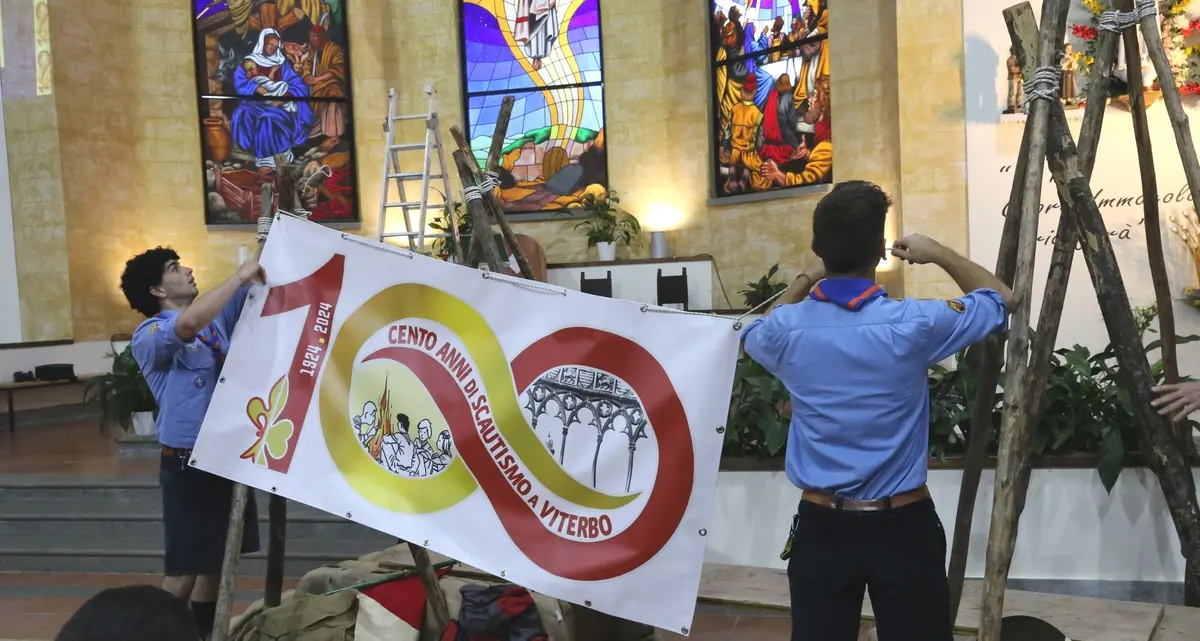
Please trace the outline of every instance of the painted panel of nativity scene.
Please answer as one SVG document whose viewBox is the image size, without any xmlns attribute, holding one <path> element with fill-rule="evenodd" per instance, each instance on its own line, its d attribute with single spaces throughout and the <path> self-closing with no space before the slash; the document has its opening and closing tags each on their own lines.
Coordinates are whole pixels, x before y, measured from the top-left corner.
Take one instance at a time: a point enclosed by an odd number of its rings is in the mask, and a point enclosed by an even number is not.
<svg viewBox="0 0 1200 641">
<path fill-rule="evenodd" d="M 510 94 L 516 99 L 502 150 L 499 170 L 500 198 L 506 211 L 513 214 L 566 210 L 582 207 L 586 197 L 604 197 L 608 184 L 604 129 L 603 82 L 599 0 L 556 1 L 552 0 L 463 0 L 462 23 L 467 130 L 472 149 L 482 166 L 486 159 L 503 97 Z"/>
<path fill-rule="evenodd" d="M 255 223 L 259 216 L 262 185 L 273 184 L 276 208 L 289 206 L 319 222 L 356 222 L 358 218 L 352 124 L 348 41 L 344 0 L 193 0 L 195 45 L 205 177 L 206 221 L 210 225 Z"/>
<path fill-rule="evenodd" d="M 829 97 L 828 0 L 710 0 L 712 14 L 711 37 L 712 42 L 714 99 L 715 195 L 720 197 L 831 183 L 833 159 Z"/>
</svg>

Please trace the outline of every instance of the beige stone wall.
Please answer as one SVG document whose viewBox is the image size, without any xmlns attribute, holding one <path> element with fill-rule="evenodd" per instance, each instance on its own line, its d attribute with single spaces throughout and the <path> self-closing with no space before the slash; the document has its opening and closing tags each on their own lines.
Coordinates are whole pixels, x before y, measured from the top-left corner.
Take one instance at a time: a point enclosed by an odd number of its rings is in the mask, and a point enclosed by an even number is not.
<svg viewBox="0 0 1200 641">
<path fill-rule="evenodd" d="M 204 225 L 189 12 L 175 0 L 51 0 L 58 132 L 65 217 L 35 216 L 45 230 L 21 230 L 18 236 L 35 236 L 42 245 L 19 254 L 22 265 L 44 264 L 55 234 L 67 238 L 69 273 L 54 274 L 61 288 L 70 280 L 70 326 L 75 340 L 97 340 L 133 328 L 138 320 L 116 287 L 126 257 L 158 243 L 176 247 L 204 285 L 218 281 L 235 267 L 238 246 L 253 243 L 251 232 L 209 232 Z M 708 253 L 715 257 L 732 306 L 742 306 L 737 291 L 778 261 L 786 279 L 796 273 L 809 242 L 812 210 L 820 194 L 725 206 L 709 205 L 708 17 L 702 3 L 673 0 L 602 0 L 610 177 L 631 213 L 644 217 L 665 206 L 681 211 L 684 222 L 669 235 L 676 255 Z M 836 179 L 863 178 L 878 182 L 893 195 L 895 232 L 925 231 L 966 249 L 961 12 L 960 0 L 862 0 L 852 13 L 835 6 L 831 21 L 831 77 Z M 387 88 L 398 88 L 405 112 L 423 110 L 422 84 L 438 86 L 444 127 L 461 122 L 456 1 L 446 0 L 362 0 L 349 5 L 356 135 L 364 235 L 375 234 Z M 586 258 L 586 241 L 564 221 L 521 223 L 518 230 L 540 239 L 551 262 Z M 903 273 L 907 295 L 946 294 L 948 281 L 926 268 L 896 269 L 886 284 L 895 292 Z M 4 24 L 10 23 L 9 0 L 4 0 Z M 648 253 L 648 243 L 631 254 Z"/>
<path fill-rule="evenodd" d="M 0 71 L 0 82 L 3 86 L 3 101 L 20 303 L 23 341 L 30 342 L 67 339 L 71 337 L 71 301 L 67 277 L 68 262 L 57 114 L 54 95 L 37 96 L 35 74 L 33 3 L 26 0 L 1 0 L 5 64 Z"/>
<path fill-rule="evenodd" d="M 902 78 L 899 106 L 899 137 L 901 160 L 901 187 L 905 206 L 902 227 L 904 233 L 926 233 L 965 255 L 968 249 L 968 233 L 966 183 L 966 143 L 963 57 L 962 0 L 896 0 L 897 35 L 896 59 Z M 953 297 L 962 293 L 941 270 L 930 266 L 905 266 L 905 283 L 910 295 L 933 298 Z M 995 256 L 972 257 L 990 269 L 994 267 Z"/>
</svg>

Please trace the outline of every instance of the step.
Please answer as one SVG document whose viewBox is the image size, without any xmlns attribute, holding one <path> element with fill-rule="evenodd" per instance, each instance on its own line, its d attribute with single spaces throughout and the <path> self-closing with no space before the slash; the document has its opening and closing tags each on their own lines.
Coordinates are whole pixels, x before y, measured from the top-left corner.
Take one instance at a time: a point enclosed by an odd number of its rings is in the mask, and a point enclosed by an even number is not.
<svg viewBox="0 0 1200 641">
<path fill-rule="evenodd" d="M 161 493 L 156 479 L 132 481 L 126 480 L 102 481 L 47 481 L 41 484 L 0 482 L 0 512 L 11 515 L 108 514 L 161 514 L 162 504 Z M 289 502 L 289 516 L 296 517 L 330 516 L 325 512 L 294 502 Z M 260 512 L 265 512 L 270 494 L 255 489 L 255 499 Z"/>
<path fill-rule="evenodd" d="M 404 180 L 416 180 L 424 177 L 424 172 L 403 172 L 401 173 L 396 173 L 388 174 L 388 178 Z M 440 179 L 444 176 L 441 174 L 429 174 L 430 179 Z"/>
<path fill-rule="evenodd" d="M 0 475 L 0 571 L 55 572 L 160 572 L 162 567 L 163 527 L 161 519 L 161 492 L 155 477 L 119 479 Z M 318 565 L 351 559 L 395 545 L 395 537 L 301 504 L 288 501 L 286 572 L 297 577 Z M 267 510 L 270 494 L 255 489 L 261 544 L 265 546 L 269 525 Z M 266 569 L 262 554 L 245 557 L 242 574 L 261 575 Z"/>
<path fill-rule="evenodd" d="M 163 571 L 163 553 L 161 548 L 114 550 L 92 549 L 67 550 L 57 549 L 29 549 L 0 547 L 0 572 L 66 572 L 84 574 L 159 574 Z M 301 553 L 285 554 L 284 577 L 299 578 L 321 565 L 332 565 L 366 554 L 340 555 Z M 266 556 L 264 551 L 243 556 L 239 570 L 241 576 L 261 577 L 266 575 Z"/>
<path fill-rule="evenodd" d="M 118 541 L 123 545 L 134 547 L 161 546 L 163 539 L 163 523 L 159 514 L 115 515 L 88 514 L 75 516 L 64 514 L 33 515 L 0 513 L 0 547 L 88 547 L 96 541 Z M 315 552 L 338 550 L 344 545 L 350 545 L 356 549 L 364 547 L 380 549 L 394 543 L 395 537 L 338 517 L 293 516 L 289 514 L 286 530 L 289 543 L 301 547 L 312 546 Z M 264 538 L 270 526 L 264 512 L 260 512 L 258 522 L 259 531 Z"/>
</svg>

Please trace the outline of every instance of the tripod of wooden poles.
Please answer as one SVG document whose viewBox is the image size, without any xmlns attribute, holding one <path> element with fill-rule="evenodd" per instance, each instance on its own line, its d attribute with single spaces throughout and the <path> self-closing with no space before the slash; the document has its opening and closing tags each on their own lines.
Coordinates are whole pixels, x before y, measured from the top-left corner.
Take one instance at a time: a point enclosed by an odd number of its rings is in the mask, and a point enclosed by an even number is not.
<svg viewBox="0 0 1200 641">
<path fill-rule="evenodd" d="M 1200 510 L 1184 444 L 1190 436 L 1187 424 L 1176 425 L 1157 414 L 1151 405 L 1154 380 L 1105 224 L 1089 184 L 1106 107 L 1118 39 L 1123 38 L 1130 99 L 1143 193 L 1147 251 L 1158 308 L 1165 382 L 1178 381 L 1174 319 L 1163 254 L 1154 168 L 1142 83 L 1137 26 L 1155 67 L 1191 193 L 1200 195 L 1200 169 L 1180 95 L 1162 43 L 1153 0 L 1115 0 L 1116 10 L 1102 15 L 1095 60 L 1077 147 L 1057 95 L 1070 0 L 1043 0 L 1040 29 L 1028 1 L 1005 9 L 1003 14 L 1026 84 L 1027 116 L 997 262 L 997 275 L 1013 288 L 1015 301 L 1007 339 L 1007 359 L 1001 358 L 1005 340 L 996 336 L 968 351 L 968 363 L 980 379 L 980 389 L 972 407 L 970 431 L 949 569 L 952 623 L 956 620 L 962 593 L 972 519 L 1003 362 L 1005 390 L 978 641 L 999 641 L 1005 589 L 1031 472 L 1031 440 L 1051 365 L 1075 249 L 1081 248 L 1131 399 L 1139 440 L 1160 483 L 1187 562 L 1184 583 L 1189 605 L 1200 601 Z M 1044 167 L 1048 166 L 1055 183 L 1061 212 L 1036 333 L 1030 332 L 1033 273 Z"/>
<path fill-rule="evenodd" d="M 478 265 L 478 252 L 482 251 L 490 272 L 501 272 L 505 263 L 495 242 L 491 242 L 493 222 L 498 225 L 509 250 L 516 260 L 523 278 L 533 279 L 532 271 L 505 216 L 495 192 L 496 175 L 514 101 L 509 95 L 502 102 L 485 167 L 481 168 L 459 127 L 451 127 L 450 132 L 459 147 L 453 154 L 463 187 L 465 205 L 474 224 L 470 248 L 457 247 L 459 264 Z M 245 485 L 235 484 L 225 548 L 212 641 L 223 641 L 227 638 L 234 591 L 240 568 L 240 550 L 249 490 Z M 287 502 L 285 498 L 272 494 L 269 501 L 269 528 L 264 606 L 268 608 L 278 606 L 281 600 L 286 542 Z M 422 546 L 408 542 L 415 568 L 426 590 L 439 638 L 450 620 L 449 607 L 428 551 Z M 262 216 L 273 216 L 273 188 L 270 183 L 262 186 Z"/>
</svg>

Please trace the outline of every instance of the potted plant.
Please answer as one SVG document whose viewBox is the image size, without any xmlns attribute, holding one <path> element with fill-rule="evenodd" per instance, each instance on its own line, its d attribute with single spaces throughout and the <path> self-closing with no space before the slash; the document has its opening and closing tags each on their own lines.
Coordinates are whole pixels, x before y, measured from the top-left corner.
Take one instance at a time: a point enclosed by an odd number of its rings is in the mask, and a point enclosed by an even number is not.
<svg viewBox="0 0 1200 641">
<path fill-rule="evenodd" d="M 112 371 L 90 381 L 85 389 L 84 402 L 88 404 L 96 403 L 101 411 L 101 425 L 115 420 L 127 433 L 131 428 L 136 436 L 154 436 L 156 432 L 155 424 L 157 408 L 153 395 L 141 373 L 133 356 L 131 345 L 119 353 L 113 347 L 107 357 L 113 359 Z"/>
<path fill-rule="evenodd" d="M 778 270 L 778 264 L 773 264 L 765 275 L 756 282 L 746 282 L 747 288 L 739 292 L 742 296 L 748 309 L 754 309 L 770 300 L 787 288 L 787 284 L 774 280 Z"/>
<path fill-rule="evenodd" d="M 457 231 L 457 238 L 453 235 L 435 239 L 433 246 L 436 255 L 444 260 L 458 262 L 458 243 L 462 242 L 468 248 L 473 227 L 472 220 L 461 205 L 453 208 L 453 217 L 456 223 Z M 449 202 L 443 208 L 442 216 L 429 222 L 429 227 L 439 233 L 451 234 L 452 229 L 450 223 L 451 219 L 452 206 Z"/>
<path fill-rule="evenodd" d="M 473 221 L 469 213 L 463 205 L 459 204 L 455 207 L 453 216 L 455 220 L 458 233 L 457 242 L 453 235 L 435 239 L 433 246 L 436 255 L 444 260 L 457 263 L 460 255 L 458 243 L 462 243 L 462 261 L 466 259 L 466 254 L 470 247 L 473 230 Z M 429 227 L 439 233 L 450 233 L 451 206 L 448 202 L 443 209 L 442 216 L 429 222 Z M 500 234 L 493 235 L 501 256 L 505 256 L 507 252 Z"/>
<path fill-rule="evenodd" d="M 609 190 L 606 194 L 598 197 L 592 194 L 586 194 L 583 198 L 583 208 L 589 211 L 589 216 L 575 226 L 577 230 L 584 230 L 590 247 L 596 246 L 601 261 L 615 261 L 617 243 L 622 243 L 628 246 L 640 242 L 641 227 L 638 219 L 618 206 L 620 201 L 618 194 L 615 190 Z"/>
<path fill-rule="evenodd" d="M 790 394 L 780 381 L 749 356 L 743 355 L 737 362 L 723 450 L 723 456 L 766 458 L 780 456 L 786 443 L 791 417 Z"/>
</svg>

